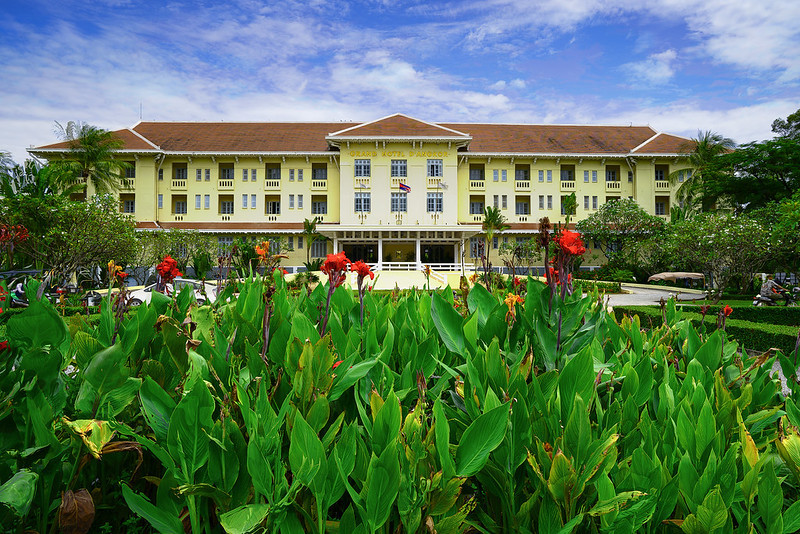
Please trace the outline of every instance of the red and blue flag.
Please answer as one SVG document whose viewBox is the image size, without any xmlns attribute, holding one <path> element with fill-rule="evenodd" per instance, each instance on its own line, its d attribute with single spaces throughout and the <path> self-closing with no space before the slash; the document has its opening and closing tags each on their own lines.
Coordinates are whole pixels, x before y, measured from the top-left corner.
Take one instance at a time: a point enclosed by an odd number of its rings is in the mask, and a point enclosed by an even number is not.
<svg viewBox="0 0 800 534">
<path fill-rule="evenodd" d="M 403 183 L 399 183 L 399 189 L 404 192 L 408 192 L 407 193 L 411 191 L 411 187 Z"/>
</svg>

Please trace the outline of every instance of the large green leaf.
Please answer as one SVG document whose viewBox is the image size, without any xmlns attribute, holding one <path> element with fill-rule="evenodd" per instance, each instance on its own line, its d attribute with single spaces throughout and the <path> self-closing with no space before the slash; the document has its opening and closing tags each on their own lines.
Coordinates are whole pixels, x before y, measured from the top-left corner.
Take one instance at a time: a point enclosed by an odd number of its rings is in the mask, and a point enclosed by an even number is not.
<svg viewBox="0 0 800 534">
<path fill-rule="evenodd" d="M 377 358 L 359 362 L 349 367 L 345 367 L 347 361 L 337 367 L 336 371 L 337 377 L 334 382 L 329 395 L 329 400 L 332 401 L 336 400 L 358 381 L 366 375 L 378 361 Z"/>
<path fill-rule="evenodd" d="M 758 490 L 757 499 L 758 509 L 762 519 L 767 527 L 766 532 L 770 534 L 782 534 L 783 530 L 783 519 L 781 513 L 784 500 L 781 485 L 776 475 L 773 462 L 767 462 L 762 473 L 762 477 L 758 484 Z"/>
<path fill-rule="evenodd" d="M 167 443 L 170 454 L 179 462 L 188 482 L 192 484 L 194 475 L 208 460 L 210 434 L 213 425 L 212 416 L 215 406 L 214 401 L 205 383 L 201 380 L 196 380 L 190 390 L 179 403 L 172 414 L 169 425 Z"/>
<path fill-rule="evenodd" d="M 8 339 L 12 340 L 14 344 L 32 347 L 39 347 L 49 345 L 57 349 L 68 337 L 68 332 L 64 321 L 50 304 L 34 299 L 23 312 L 12 316 L 8 321 L 6 334 Z"/>
<path fill-rule="evenodd" d="M 397 449 L 397 441 L 393 441 L 384 451 L 380 457 L 373 456 L 367 471 L 365 486 L 364 504 L 368 521 L 373 531 L 379 529 L 388 519 L 395 505 L 400 486 L 400 468 Z"/>
<path fill-rule="evenodd" d="M 441 400 L 437 398 L 434 404 L 433 410 L 435 431 L 435 440 L 437 452 L 443 472 L 444 477 L 447 479 L 451 478 L 455 473 L 455 466 L 449 450 L 450 430 L 448 421 L 444 412 L 442 405 Z"/>
<path fill-rule="evenodd" d="M 125 352 L 121 345 L 116 344 L 95 354 L 84 373 L 85 380 L 92 385 L 94 389 L 101 398 L 108 392 L 121 386 L 127 380 L 128 374 L 128 370 L 123 364 L 125 357 Z"/>
<path fill-rule="evenodd" d="M 461 315 L 438 293 L 434 293 L 431 302 L 431 316 L 434 324 L 445 346 L 451 351 L 457 354 L 465 354 L 465 343 L 464 333 L 462 327 L 463 320 Z"/>
<path fill-rule="evenodd" d="M 122 484 L 122 493 L 125 500 L 131 510 L 148 521 L 152 527 L 162 534 L 183 534 L 184 530 L 181 520 L 176 516 L 152 504 L 143 496 L 130 489 L 127 485 Z"/>
<path fill-rule="evenodd" d="M 10 507 L 18 517 L 22 517 L 26 516 L 33 501 L 39 476 L 38 474 L 27 469 L 22 469 L 16 473 L 0 487 L 0 502 Z"/>
<path fill-rule="evenodd" d="M 227 534 L 246 534 L 252 531 L 266 519 L 270 512 L 270 506 L 266 504 L 252 504 L 242 506 L 219 516 L 220 523 Z"/>
<path fill-rule="evenodd" d="M 393 391 L 391 391 L 382 406 L 376 414 L 372 432 L 373 453 L 380 456 L 391 441 L 397 438 L 400 430 L 402 415 L 399 402 Z"/>
<path fill-rule="evenodd" d="M 167 439 L 167 435 L 171 416 L 176 406 L 175 402 L 153 379 L 148 376 L 144 380 L 140 389 L 139 393 L 142 406 L 142 411 L 147 422 L 153 430 L 158 442 L 164 443 Z"/>
<path fill-rule="evenodd" d="M 559 377 L 558 383 L 561 405 L 561 416 L 563 420 L 568 420 L 577 394 L 589 405 L 593 404 L 594 390 L 594 370 L 591 346 L 587 346 L 566 363 Z"/>
<path fill-rule="evenodd" d="M 506 432 L 509 415 L 509 403 L 505 403 L 490 411 L 481 415 L 469 425 L 460 439 L 455 458 L 455 467 L 457 476 L 465 477 L 472 476 L 482 469 L 488 460 L 490 453 L 501 444 Z"/>
<path fill-rule="evenodd" d="M 301 484 L 310 487 L 317 476 L 324 480 L 327 472 L 327 462 L 323 446 L 317 435 L 308 423 L 303 418 L 299 411 L 295 417 L 291 435 L 289 454 L 289 461 L 293 475 Z"/>
</svg>

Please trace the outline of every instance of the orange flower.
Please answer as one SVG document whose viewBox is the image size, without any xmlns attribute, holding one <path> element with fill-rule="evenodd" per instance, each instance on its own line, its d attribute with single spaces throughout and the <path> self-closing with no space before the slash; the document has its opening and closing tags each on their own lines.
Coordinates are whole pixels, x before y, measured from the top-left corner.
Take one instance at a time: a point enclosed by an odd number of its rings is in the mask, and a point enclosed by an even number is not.
<svg viewBox="0 0 800 534">
<path fill-rule="evenodd" d="M 339 287 L 345 280 L 345 273 L 348 267 L 351 263 L 347 258 L 344 251 L 336 254 L 328 254 L 326 260 L 321 267 L 321 271 L 329 276 L 329 279 L 332 287 Z"/>
<path fill-rule="evenodd" d="M 560 235 L 555 238 L 556 241 L 564 252 L 571 255 L 579 256 L 584 254 L 586 250 L 580 234 L 569 230 L 563 230 Z"/>
<path fill-rule="evenodd" d="M 513 320 L 515 317 L 515 307 L 517 303 L 523 303 L 524 301 L 523 297 L 520 296 L 513 293 L 508 293 L 507 297 L 504 300 L 505 304 L 508 306 L 509 310 L 506 315 L 506 321 Z"/>
<path fill-rule="evenodd" d="M 366 264 L 363 261 L 359 260 L 351 264 L 351 270 L 357 273 L 360 278 L 365 278 L 368 276 L 372 279 L 374 279 L 374 272 L 370 270 L 370 266 Z"/>
<path fill-rule="evenodd" d="M 723 312 L 726 317 L 730 316 L 733 310 L 729 305 L 726 305 L 724 309 L 723 308 Z"/>
</svg>

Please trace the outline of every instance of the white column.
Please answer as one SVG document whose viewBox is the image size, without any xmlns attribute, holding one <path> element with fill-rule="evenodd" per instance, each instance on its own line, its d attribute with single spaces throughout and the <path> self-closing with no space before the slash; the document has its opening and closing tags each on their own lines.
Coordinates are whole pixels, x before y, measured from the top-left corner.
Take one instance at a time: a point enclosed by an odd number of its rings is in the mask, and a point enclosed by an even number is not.
<svg viewBox="0 0 800 534">
<path fill-rule="evenodd" d="M 416 257 L 416 268 L 417 270 L 421 270 L 422 266 L 421 261 L 421 244 L 419 235 L 418 235 L 415 242 L 416 250 L 415 259 Z"/>
<path fill-rule="evenodd" d="M 338 241 L 338 237 L 334 237 L 333 240 L 333 253 L 336 254 L 338 253 L 338 247 L 339 249 Z"/>
<path fill-rule="evenodd" d="M 383 256 L 383 243 L 382 234 L 383 233 L 379 234 L 378 243 L 378 259 L 377 264 L 375 267 L 376 270 L 380 270 L 382 268 Z"/>
</svg>

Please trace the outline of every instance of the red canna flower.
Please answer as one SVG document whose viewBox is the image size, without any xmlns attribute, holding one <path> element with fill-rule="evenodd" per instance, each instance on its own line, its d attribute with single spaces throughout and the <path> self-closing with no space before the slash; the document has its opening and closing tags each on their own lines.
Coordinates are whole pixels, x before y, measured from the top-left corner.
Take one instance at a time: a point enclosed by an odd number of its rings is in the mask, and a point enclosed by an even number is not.
<svg viewBox="0 0 800 534">
<path fill-rule="evenodd" d="M 344 361 L 340 360 L 338 361 L 337 361 L 332 365 L 332 369 L 335 369 Z"/>
<path fill-rule="evenodd" d="M 555 238 L 556 241 L 564 252 L 572 255 L 579 256 L 584 254 L 586 250 L 580 234 L 569 230 L 563 230 L 560 235 Z"/>
<path fill-rule="evenodd" d="M 0 352 L 5 352 L 3 351 L 9 350 L 8 343 L 8 342 L 4 340 L 5 341 L 0 342 Z M 2 309 L 0 309 L 0 313 L 2 313 Z"/>
<path fill-rule="evenodd" d="M 366 264 L 363 261 L 359 260 L 351 264 L 351 270 L 357 273 L 360 278 L 365 278 L 368 276 L 372 279 L 374 279 L 374 272 L 370 270 L 370 266 Z"/>
<path fill-rule="evenodd" d="M 724 309 L 723 308 L 723 312 L 726 317 L 730 316 L 733 310 L 729 305 L 726 305 Z"/>
<path fill-rule="evenodd" d="M 347 268 L 351 263 L 347 258 L 344 251 L 336 254 L 328 254 L 326 260 L 321 267 L 321 271 L 329 276 L 329 279 L 332 287 L 337 287 L 344 283 L 346 277 L 345 274 Z"/>
</svg>

